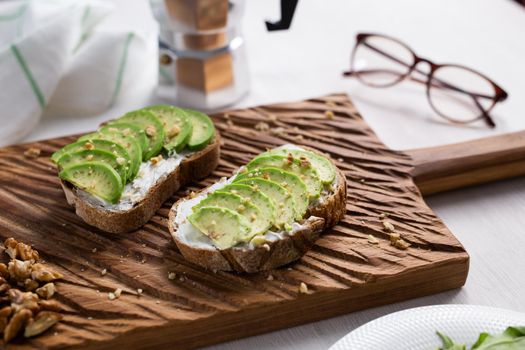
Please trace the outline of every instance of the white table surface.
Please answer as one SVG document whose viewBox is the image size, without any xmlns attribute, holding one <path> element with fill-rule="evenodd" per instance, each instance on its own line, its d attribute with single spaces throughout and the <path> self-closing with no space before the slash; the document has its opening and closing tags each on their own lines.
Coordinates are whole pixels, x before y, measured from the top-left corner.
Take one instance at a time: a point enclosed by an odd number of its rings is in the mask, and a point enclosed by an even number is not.
<svg viewBox="0 0 525 350">
<path fill-rule="evenodd" d="M 366 120 L 387 145 L 398 150 L 443 144 L 525 129 L 525 10 L 511 0 L 449 0 L 433 1 L 407 0 L 301 0 L 290 31 L 267 33 L 263 20 L 278 18 L 278 0 L 248 0 L 244 24 L 252 82 L 251 94 L 236 105 L 240 107 L 301 99 L 336 92 L 345 92 L 349 94 Z M 363 311 L 302 326 L 214 346 L 209 349 L 327 349 L 340 338 L 357 327 L 375 318 L 396 311 L 417 306 L 448 303 L 479 304 L 525 311 L 525 177 L 452 192 L 427 198 L 428 203 L 464 245 L 471 256 L 470 274 L 464 288 L 436 295 Z M 439 62 L 460 63 L 482 71 L 506 89 L 511 94 L 507 101 L 497 106 L 494 113 L 498 124 L 497 130 L 486 129 L 483 124 L 460 127 L 441 122 L 431 111 L 421 87 L 407 82 L 390 89 L 376 89 L 365 87 L 354 81 L 342 78 L 340 73 L 347 67 L 355 34 L 360 31 L 387 33 L 405 41 L 419 54 Z M 145 93 L 119 105 L 101 115 L 85 118 L 64 119 L 46 115 L 39 127 L 25 141 L 42 139 L 91 130 L 101 121 L 157 100 L 153 95 Z M 130 8 L 134 2 L 126 1 Z"/>
</svg>

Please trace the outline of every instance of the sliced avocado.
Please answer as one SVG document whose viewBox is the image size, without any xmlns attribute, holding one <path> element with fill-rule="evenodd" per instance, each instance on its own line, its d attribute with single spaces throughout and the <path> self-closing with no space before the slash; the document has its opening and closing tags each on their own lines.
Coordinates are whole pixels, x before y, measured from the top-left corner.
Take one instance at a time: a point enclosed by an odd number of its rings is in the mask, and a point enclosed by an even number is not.
<svg viewBox="0 0 525 350">
<path fill-rule="evenodd" d="M 279 229 L 284 229 L 288 230 L 290 228 L 295 216 L 295 201 L 291 194 L 282 186 L 272 181 L 266 180 L 262 178 L 246 178 L 237 181 L 233 184 L 246 185 L 251 187 L 255 190 L 259 190 L 269 198 L 276 209 L 276 221 L 275 226 Z"/>
<path fill-rule="evenodd" d="M 97 162 L 106 164 L 110 166 L 117 171 L 121 179 L 123 184 L 126 182 L 127 170 L 126 165 L 126 161 L 123 157 L 119 159 L 116 155 L 107 151 L 96 149 L 90 150 L 83 150 L 75 152 L 65 154 L 58 159 L 57 164 L 61 169 L 69 167 L 76 164 L 82 163 Z"/>
<path fill-rule="evenodd" d="M 250 223 L 247 219 L 231 209 L 216 207 L 201 207 L 187 218 L 190 223 L 211 239 L 218 249 L 227 249 L 241 242 L 247 241 L 250 233 Z"/>
<path fill-rule="evenodd" d="M 78 141 L 67 145 L 62 148 L 56 152 L 52 155 L 51 159 L 55 164 L 65 153 L 71 153 L 83 150 L 90 149 L 97 149 L 107 151 L 112 153 L 120 158 L 124 158 L 128 163 L 127 167 L 129 167 L 129 163 L 130 157 L 127 151 L 120 145 L 114 142 L 107 140 L 93 140 L 89 145 L 84 141 Z"/>
<path fill-rule="evenodd" d="M 113 204 L 117 203 L 121 196 L 123 190 L 123 186 L 119 174 L 110 166 L 106 164 L 97 162 L 88 162 L 84 163 L 79 163 L 63 169 L 59 174 L 60 178 L 71 183 L 75 186 L 85 191 L 103 199 Z"/>
<path fill-rule="evenodd" d="M 145 110 L 137 110 L 126 114 L 113 122 L 116 123 L 125 122 L 134 123 L 144 130 L 149 141 L 149 145 L 143 155 L 143 160 L 148 160 L 152 157 L 156 156 L 161 150 L 165 139 L 165 131 L 161 121 L 152 112 Z"/>
<path fill-rule="evenodd" d="M 104 133 L 108 133 L 121 132 L 125 136 L 129 136 L 134 138 L 139 144 L 141 148 L 143 155 L 145 151 L 149 146 L 149 140 L 146 136 L 145 132 L 140 127 L 135 124 L 122 122 L 116 122 L 109 125 L 102 126 L 104 127 L 99 128 L 98 132 Z"/>
<path fill-rule="evenodd" d="M 255 158 L 246 165 L 249 170 L 265 167 L 276 167 L 299 176 L 306 186 L 308 191 L 308 195 L 310 200 L 318 198 L 323 188 L 323 185 L 320 179 L 317 171 L 308 160 L 304 161 L 300 161 L 299 158 L 294 158 L 293 156 L 275 155 L 262 155 Z"/>
<path fill-rule="evenodd" d="M 189 120 L 192 125 L 192 133 L 190 138 L 188 142 L 188 148 L 193 151 L 199 150 L 205 147 L 211 140 L 215 135 L 215 128 L 213 123 L 211 119 L 205 114 L 194 110 L 188 109 L 184 109 Z"/>
<path fill-rule="evenodd" d="M 155 114 L 161 121 L 165 130 L 166 136 L 163 147 L 168 151 L 175 149 L 177 153 L 181 152 L 187 144 L 192 134 L 192 125 L 189 121 L 183 109 L 172 106 L 164 105 L 158 105 L 145 108 L 147 110 Z"/>
<path fill-rule="evenodd" d="M 320 178 L 323 184 L 330 184 L 334 181 L 336 174 L 336 168 L 329 159 L 320 155 L 310 151 L 292 148 L 290 149 L 282 148 L 278 148 L 262 154 L 274 154 L 285 155 L 292 154 L 293 157 L 301 159 L 302 156 L 312 163 L 313 168 L 317 170 Z"/>
<path fill-rule="evenodd" d="M 277 211 L 275 205 L 271 199 L 259 189 L 256 189 L 251 186 L 243 184 L 236 183 L 232 183 L 220 189 L 220 191 L 229 192 L 236 194 L 246 199 L 250 199 L 261 211 L 267 215 L 272 223 L 275 224 L 276 220 Z"/>
<path fill-rule="evenodd" d="M 129 173 L 127 177 L 128 181 L 134 179 L 137 174 L 141 164 L 142 160 L 142 151 L 139 144 L 130 136 L 126 136 L 120 132 L 114 132 L 102 133 L 98 132 L 96 133 L 88 134 L 81 137 L 77 140 L 86 142 L 87 141 L 94 142 L 94 140 L 108 140 L 116 143 L 123 147 L 128 153 L 130 158 Z"/>
<path fill-rule="evenodd" d="M 194 211 L 201 207 L 207 207 L 212 206 L 231 209 L 247 219 L 250 223 L 250 234 L 248 238 L 249 239 L 256 235 L 266 232 L 274 223 L 270 220 L 269 213 L 264 213 L 255 205 L 254 205 L 250 199 L 245 199 L 238 195 L 228 192 L 218 191 L 214 191 L 193 208 Z"/>
<path fill-rule="evenodd" d="M 279 184 L 287 190 L 293 196 L 295 203 L 295 214 L 294 218 L 297 220 L 302 219 L 305 213 L 309 203 L 307 189 L 305 183 L 296 175 L 278 168 L 268 167 L 255 169 L 244 173 L 238 174 L 234 181 L 235 182 L 242 179 L 254 177 L 259 177 L 267 179 Z"/>
</svg>

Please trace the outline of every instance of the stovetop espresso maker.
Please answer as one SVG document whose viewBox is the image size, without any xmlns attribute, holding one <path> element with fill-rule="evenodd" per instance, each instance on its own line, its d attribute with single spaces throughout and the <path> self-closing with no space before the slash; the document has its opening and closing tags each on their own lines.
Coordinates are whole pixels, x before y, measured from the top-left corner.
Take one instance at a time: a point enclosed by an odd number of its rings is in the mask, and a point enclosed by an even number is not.
<svg viewBox="0 0 525 350">
<path fill-rule="evenodd" d="M 250 84 L 244 41 L 242 34 L 241 21 L 246 3 L 246 0 L 164 0 L 153 4 L 154 15 L 160 23 L 159 54 L 159 94 L 178 105 L 208 110 L 224 107 L 237 101 L 248 93 Z M 298 1 L 299 0 L 281 0 L 281 20 L 277 22 L 265 22 L 268 31 L 289 29 Z"/>
</svg>

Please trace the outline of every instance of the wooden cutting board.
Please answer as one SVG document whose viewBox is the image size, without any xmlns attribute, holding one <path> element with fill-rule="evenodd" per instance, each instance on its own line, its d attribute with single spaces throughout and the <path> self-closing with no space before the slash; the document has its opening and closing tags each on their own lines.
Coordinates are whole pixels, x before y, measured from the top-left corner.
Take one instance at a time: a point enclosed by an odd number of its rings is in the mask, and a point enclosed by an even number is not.
<svg viewBox="0 0 525 350">
<path fill-rule="evenodd" d="M 223 140 L 221 164 L 209 178 L 181 191 L 167 202 L 142 229 L 130 234 L 107 234 L 85 224 L 67 204 L 53 166 L 48 159 L 52 152 L 76 138 L 68 137 L 0 149 L 0 236 L 2 240 L 10 236 L 34 246 L 45 260 L 66 276 L 58 285 L 58 300 L 66 309 L 64 321 L 38 338 L 9 345 L 11 349 L 143 349 L 167 347 L 174 349 L 192 348 L 258 334 L 322 319 L 366 308 L 431 294 L 462 286 L 467 278 L 470 258 L 462 245 L 425 203 L 413 179 L 413 175 L 431 192 L 488 180 L 480 176 L 458 181 L 457 173 L 464 172 L 465 161 L 486 166 L 499 162 L 495 156 L 483 163 L 464 154 L 461 162 L 447 160 L 440 149 L 415 152 L 413 156 L 386 148 L 363 120 L 346 95 L 333 95 L 301 102 L 257 107 L 215 115 L 214 120 Z M 313 248 L 300 261 L 274 271 L 250 275 L 206 271 L 185 261 L 172 241 L 167 228 L 168 211 L 175 200 L 193 190 L 209 185 L 223 176 L 230 176 L 233 170 L 267 148 L 290 142 L 309 146 L 330 154 L 345 173 L 348 184 L 347 215 L 341 223 L 321 237 Z M 391 246 L 381 220 L 381 214 L 386 214 L 397 230 L 412 245 L 406 251 Z M 524 157 L 509 157 L 506 176 L 523 173 Z M 31 147 L 42 149 L 42 154 L 36 159 L 24 157 L 24 151 Z M 110 301 L 107 294 L 118 288 L 124 291 L 119 299 Z M 301 281 L 308 285 L 308 294 L 297 293 Z M 493 155 L 501 151 L 501 146 L 482 151 Z M 369 234 L 380 240 L 378 245 L 369 243 Z M 436 159 L 441 161 L 438 171 L 432 167 Z M 174 280 L 167 279 L 170 272 L 177 274 Z M 143 290 L 142 296 L 136 295 L 139 288 Z M 102 277 L 102 269 L 109 272 Z"/>
</svg>

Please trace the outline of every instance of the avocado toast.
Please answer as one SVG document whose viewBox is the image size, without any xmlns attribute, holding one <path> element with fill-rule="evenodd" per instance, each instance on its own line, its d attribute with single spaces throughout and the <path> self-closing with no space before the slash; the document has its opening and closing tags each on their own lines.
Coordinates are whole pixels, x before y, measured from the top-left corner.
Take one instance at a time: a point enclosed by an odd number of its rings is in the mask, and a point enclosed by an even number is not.
<svg viewBox="0 0 525 350">
<path fill-rule="evenodd" d="M 205 177 L 213 171 L 218 164 L 220 149 L 220 138 L 210 118 L 206 115 L 197 111 L 182 109 L 172 106 L 161 105 L 148 107 L 128 113 L 103 125 L 94 133 L 81 136 L 76 142 L 67 145 L 53 154 L 51 159 L 58 167 L 62 186 L 69 204 L 75 207 L 76 213 L 87 223 L 107 232 L 117 233 L 133 231 L 145 224 L 168 198 L 182 186 L 191 181 Z"/>
<path fill-rule="evenodd" d="M 287 144 L 260 154 L 229 178 L 224 178 L 193 196 L 179 200 L 171 207 L 168 224 L 170 232 L 178 248 L 187 260 L 209 269 L 252 273 L 275 268 L 299 259 L 313 244 L 323 230 L 333 226 L 343 218 L 346 208 L 346 184 L 344 175 L 329 158 L 310 148 Z"/>
</svg>

